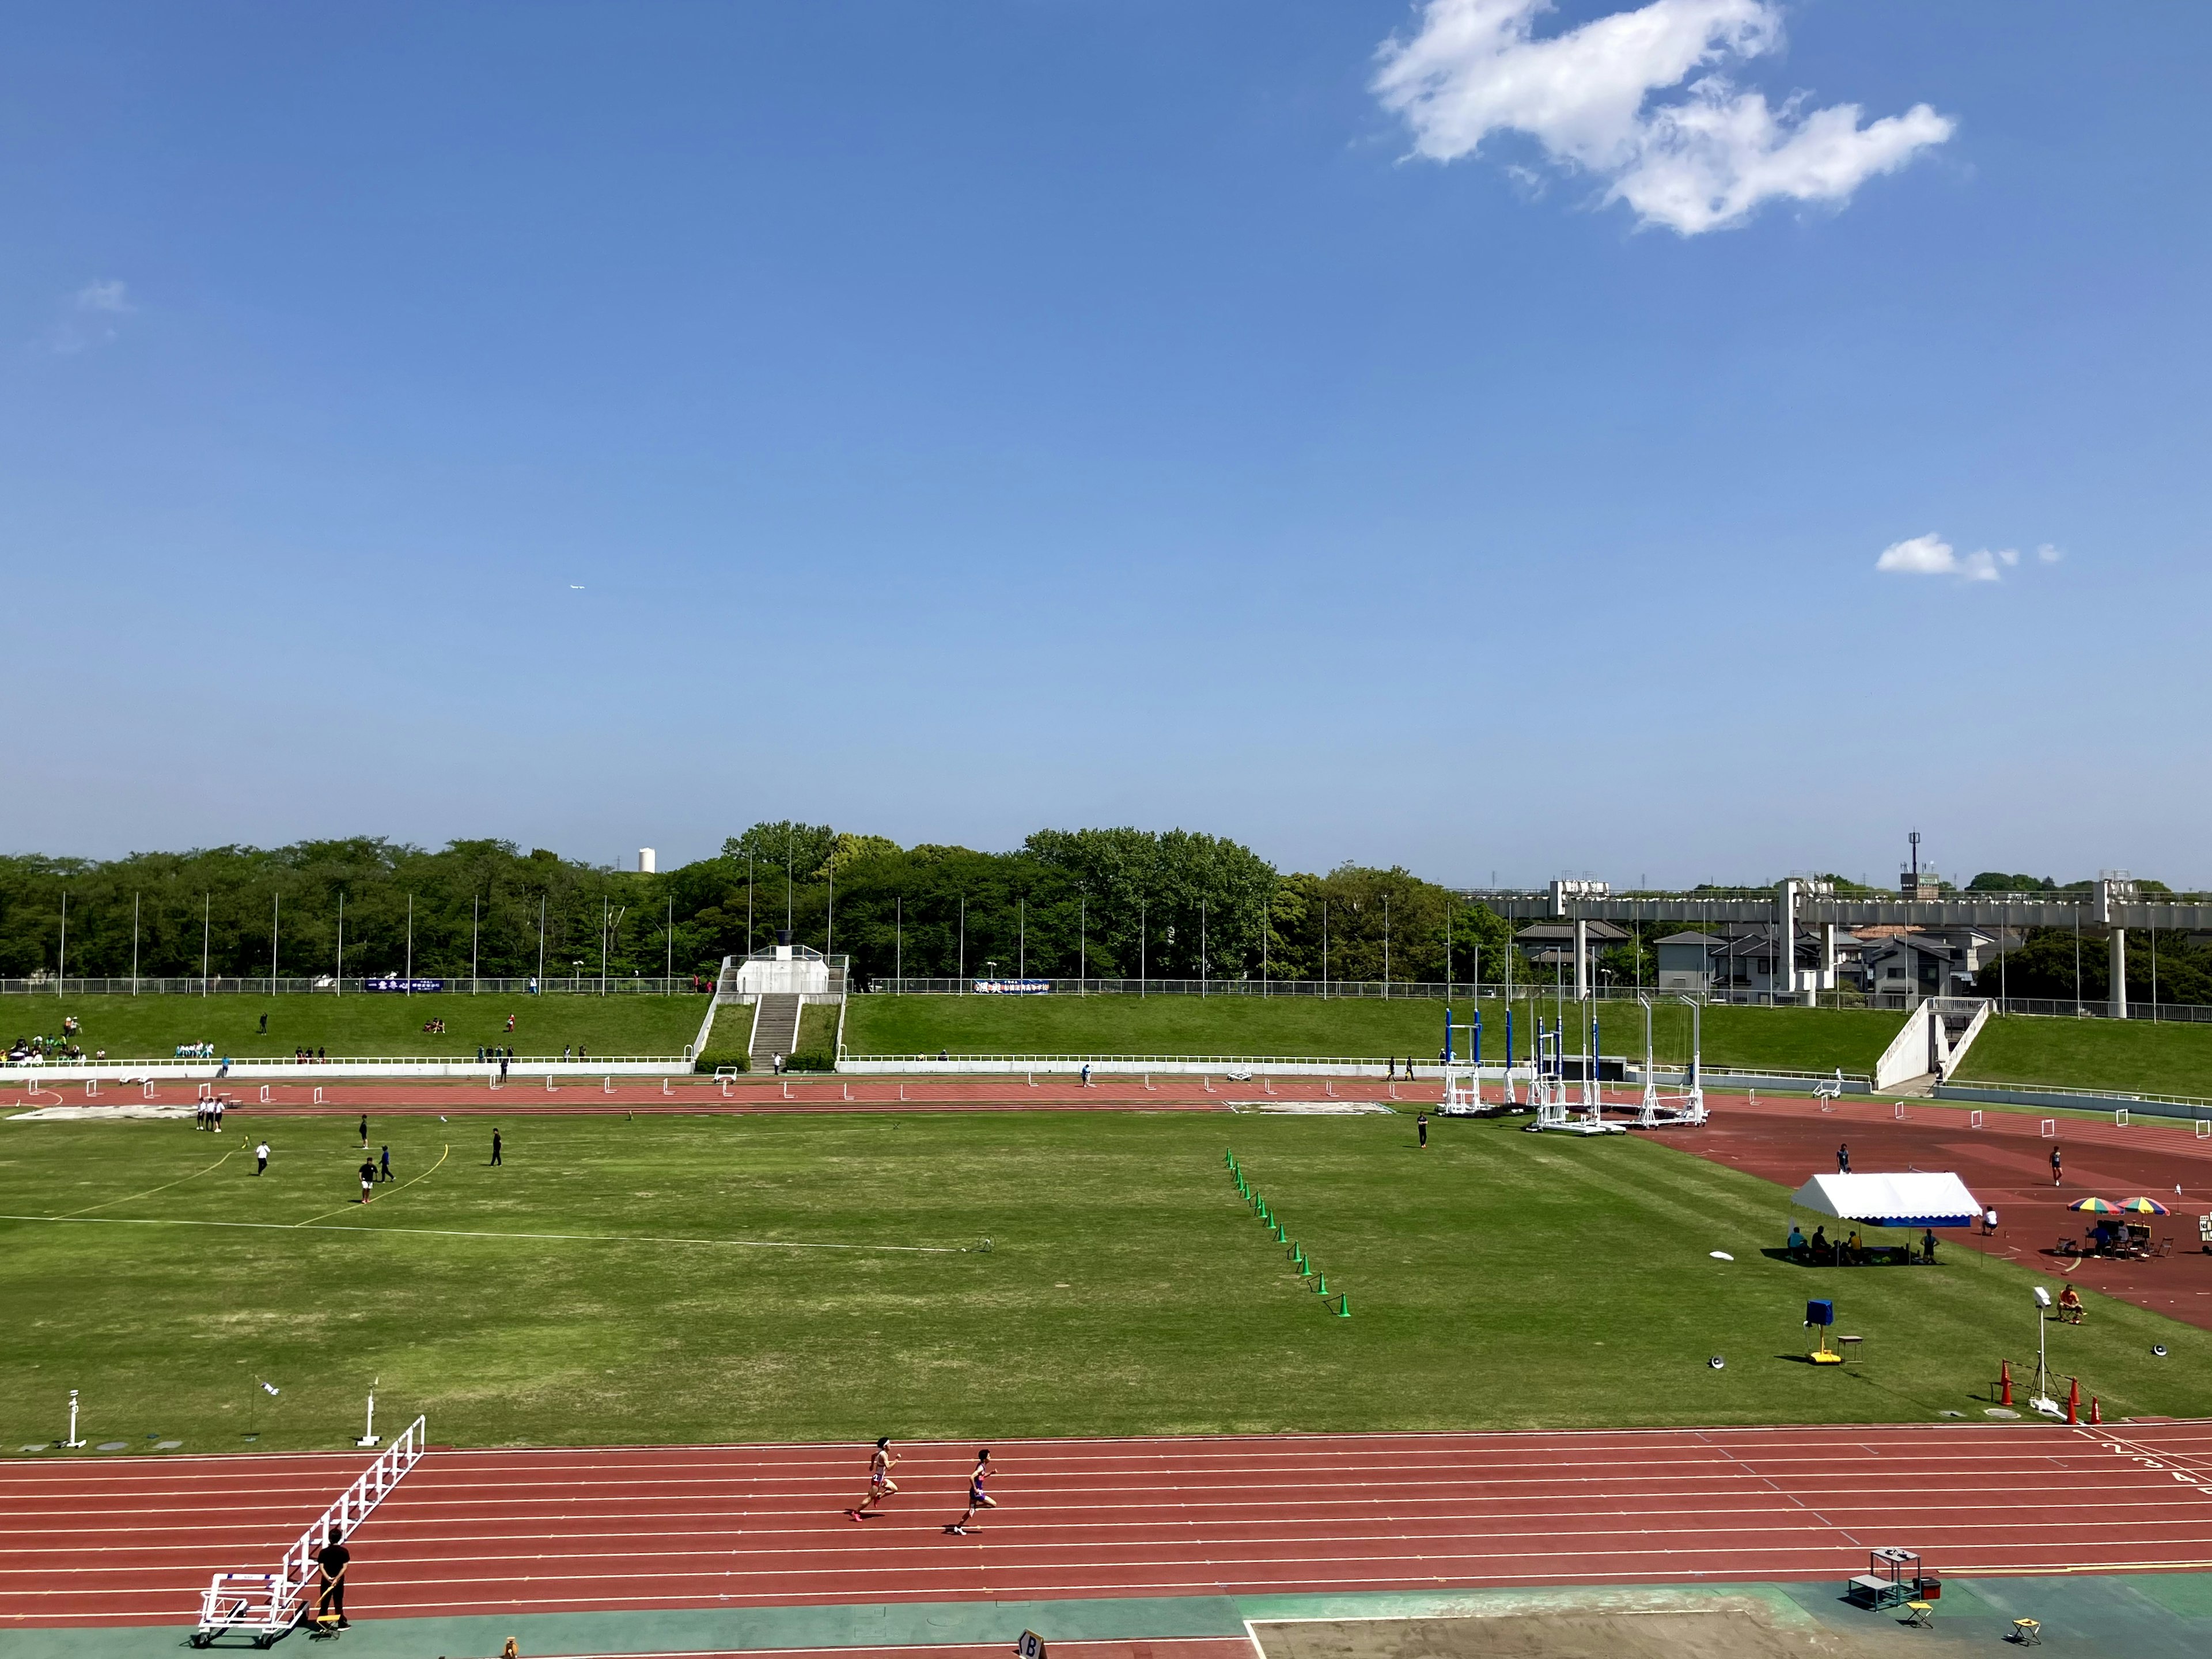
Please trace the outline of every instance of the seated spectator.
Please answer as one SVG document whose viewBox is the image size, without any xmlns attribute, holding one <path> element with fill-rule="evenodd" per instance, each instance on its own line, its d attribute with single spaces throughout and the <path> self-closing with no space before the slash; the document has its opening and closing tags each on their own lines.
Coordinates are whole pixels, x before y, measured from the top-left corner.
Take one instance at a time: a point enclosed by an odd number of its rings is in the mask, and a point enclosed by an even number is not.
<svg viewBox="0 0 2212 1659">
<path fill-rule="evenodd" d="M 2082 1322 L 2085 1316 L 2083 1304 L 2074 1286 L 2069 1285 L 2063 1289 L 2057 1299 L 2057 1308 L 2060 1317 L 2067 1322 L 2077 1324 Z"/>
<path fill-rule="evenodd" d="M 1815 1265 L 1826 1261 L 1832 1265 L 1833 1261 L 1833 1249 L 1826 1236 L 1824 1225 L 1817 1225 L 1809 1247 L 1812 1259 Z"/>
<path fill-rule="evenodd" d="M 1789 1235 L 1786 1247 L 1792 1259 L 1802 1259 L 1807 1249 L 1807 1241 L 1799 1226 L 1793 1220 Z"/>
</svg>

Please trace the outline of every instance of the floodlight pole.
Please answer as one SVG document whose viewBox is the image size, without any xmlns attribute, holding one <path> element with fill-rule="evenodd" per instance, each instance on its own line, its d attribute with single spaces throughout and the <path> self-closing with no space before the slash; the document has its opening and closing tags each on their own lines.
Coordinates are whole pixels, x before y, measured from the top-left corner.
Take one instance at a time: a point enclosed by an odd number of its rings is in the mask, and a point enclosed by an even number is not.
<svg viewBox="0 0 2212 1659">
<path fill-rule="evenodd" d="M 140 911 L 140 896 L 134 891 L 134 902 L 132 995 L 137 995 L 138 989 Z"/>
<path fill-rule="evenodd" d="M 336 959 L 334 984 L 336 995 L 343 996 L 343 934 L 344 893 L 342 888 L 338 896 Z"/>
<path fill-rule="evenodd" d="M 270 993 L 273 998 L 276 994 L 281 910 L 281 890 L 272 895 L 272 955 Z"/>
<path fill-rule="evenodd" d="M 62 986 L 65 971 L 67 902 L 69 894 L 64 889 L 61 896 L 60 931 L 56 980 L 58 999 L 63 995 Z"/>
<path fill-rule="evenodd" d="M 1645 1062 L 1642 1105 L 1647 1109 L 1656 1109 L 1656 1096 L 1654 1067 L 1653 1018 L 1651 1005 L 1648 999 L 1638 995 L 1638 1001 L 1643 1010 L 1645 1035 Z"/>
</svg>

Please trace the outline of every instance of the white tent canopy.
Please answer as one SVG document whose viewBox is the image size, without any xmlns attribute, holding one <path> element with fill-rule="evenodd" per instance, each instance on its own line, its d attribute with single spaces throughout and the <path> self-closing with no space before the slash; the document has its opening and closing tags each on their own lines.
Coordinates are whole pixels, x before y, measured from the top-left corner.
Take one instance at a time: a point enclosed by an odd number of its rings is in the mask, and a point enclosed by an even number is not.
<svg viewBox="0 0 2212 1659">
<path fill-rule="evenodd" d="M 1793 1202 L 1820 1214 L 1875 1225 L 1896 1227 L 1966 1227 L 1972 1224 L 1981 1214 L 1981 1206 L 1955 1172 L 1817 1174 L 1794 1194 Z"/>
</svg>

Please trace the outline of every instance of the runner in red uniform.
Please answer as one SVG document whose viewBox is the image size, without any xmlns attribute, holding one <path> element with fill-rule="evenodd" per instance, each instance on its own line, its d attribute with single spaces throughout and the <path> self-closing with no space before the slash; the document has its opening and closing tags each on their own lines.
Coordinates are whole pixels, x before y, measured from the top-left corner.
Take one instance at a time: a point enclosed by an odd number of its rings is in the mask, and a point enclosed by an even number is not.
<svg viewBox="0 0 2212 1659">
<path fill-rule="evenodd" d="M 868 1493 L 860 1504 L 848 1510 L 848 1517 L 858 1522 L 890 1496 L 896 1494 L 899 1489 L 890 1478 L 889 1468 L 899 1460 L 890 1453 L 888 1437 L 881 1437 L 877 1442 L 871 1459 Z"/>
</svg>

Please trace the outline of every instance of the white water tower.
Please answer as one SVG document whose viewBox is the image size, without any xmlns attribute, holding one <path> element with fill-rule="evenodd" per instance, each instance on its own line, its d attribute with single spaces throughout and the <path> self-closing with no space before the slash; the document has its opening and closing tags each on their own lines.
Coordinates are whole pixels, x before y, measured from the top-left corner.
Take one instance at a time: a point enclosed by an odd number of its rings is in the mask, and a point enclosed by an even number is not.
<svg viewBox="0 0 2212 1659">
<path fill-rule="evenodd" d="M 640 848 L 637 855 L 637 870 L 639 873 L 656 873 L 656 857 L 655 849 L 649 848 Z"/>
</svg>

